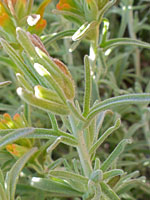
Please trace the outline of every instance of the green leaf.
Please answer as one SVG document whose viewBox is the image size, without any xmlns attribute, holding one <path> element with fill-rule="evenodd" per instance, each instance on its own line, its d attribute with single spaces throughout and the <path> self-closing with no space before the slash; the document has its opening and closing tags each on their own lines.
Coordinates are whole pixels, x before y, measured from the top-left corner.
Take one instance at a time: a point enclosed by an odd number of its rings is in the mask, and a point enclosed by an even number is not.
<svg viewBox="0 0 150 200">
<path fill-rule="evenodd" d="M 124 173 L 124 171 L 119 169 L 116 169 L 108 171 L 104 173 L 103 174 L 103 180 L 112 178 L 113 177 L 120 175 L 123 175 Z"/>
<path fill-rule="evenodd" d="M 60 10 L 55 10 L 57 9 L 53 10 L 53 14 L 58 14 L 56 15 L 60 14 L 58 15 L 64 15 L 65 17 L 70 19 L 75 22 L 79 24 L 83 24 L 85 21 L 83 16 L 82 18 L 82 16 L 72 12 L 68 11 Z"/>
<path fill-rule="evenodd" d="M 68 137 L 60 136 L 61 137 L 57 137 L 55 141 L 47 148 L 47 152 L 50 152 L 54 150 L 61 142 L 70 146 L 76 147 L 78 144 L 77 140 L 76 139 L 74 140 Z"/>
<path fill-rule="evenodd" d="M 115 125 L 106 130 L 103 134 L 91 148 L 90 147 L 89 153 L 90 155 L 96 151 L 99 147 L 106 139 L 109 135 L 120 127 L 121 123 L 120 119 L 118 119 L 115 123 Z"/>
<path fill-rule="evenodd" d="M 21 86 L 25 88 L 27 90 L 31 92 L 33 92 L 33 88 L 31 86 L 28 82 L 29 81 L 25 81 L 27 80 L 19 73 L 17 73 L 16 76 L 18 81 L 20 85 Z"/>
<path fill-rule="evenodd" d="M 61 166 L 64 161 L 64 159 L 62 158 L 60 158 L 56 160 L 51 163 L 48 167 L 49 170 L 52 170 L 60 166 Z"/>
<path fill-rule="evenodd" d="M 101 199 L 101 188 L 99 183 L 97 183 L 98 184 L 95 184 L 94 188 L 95 190 L 95 194 L 93 198 L 90 200 L 97 200 Z"/>
<path fill-rule="evenodd" d="M 0 200 L 8 200 L 5 192 L 4 188 L 0 182 Z"/>
<path fill-rule="evenodd" d="M 66 30 L 68 31 L 63 31 L 61 32 L 48 35 L 42 36 L 41 38 L 43 42 L 46 46 L 50 46 L 51 43 L 60 39 L 62 39 L 66 37 L 70 37 L 69 36 L 71 37 L 75 32 L 75 30 Z"/>
<path fill-rule="evenodd" d="M 51 114 L 53 113 L 48 112 L 48 115 L 51 121 L 52 128 L 57 131 L 58 131 L 59 128 L 57 122 L 55 115 Z"/>
<path fill-rule="evenodd" d="M 110 48 L 123 45 L 131 45 L 138 46 L 143 48 L 147 48 L 150 49 L 150 44 L 142 41 L 129 38 L 116 38 L 118 39 L 113 39 L 109 40 L 104 43 L 100 44 L 101 49 L 102 48 L 104 48 L 105 51 Z"/>
<path fill-rule="evenodd" d="M 127 144 L 131 144 L 131 140 L 127 139 L 123 139 L 117 146 L 113 151 L 108 157 L 102 164 L 100 169 L 104 172 L 109 168 L 111 167 L 113 163 L 119 156 L 123 151 L 125 147 Z"/>
<path fill-rule="evenodd" d="M 9 190 L 8 194 L 9 193 L 10 194 L 9 198 L 10 200 L 14 200 L 15 199 L 15 195 L 16 185 L 19 178 L 19 175 L 21 171 L 25 165 L 26 163 L 29 159 L 37 150 L 37 148 L 33 148 L 25 154 L 18 160 L 17 161 L 13 166 L 9 172 L 7 172 L 6 179 L 6 187 L 7 191 Z"/>
<path fill-rule="evenodd" d="M 118 183 L 120 179 L 120 175 L 113 177 L 106 183 L 112 188 L 114 188 L 117 183 Z"/>
<path fill-rule="evenodd" d="M 0 167 L 0 182 L 2 185 L 3 187 L 4 185 L 4 176 L 2 171 Z"/>
<path fill-rule="evenodd" d="M 88 116 L 87 117 L 87 121 L 84 126 L 87 126 L 93 117 L 94 117 L 100 112 L 107 110 L 107 109 L 111 109 L 118 106 L 122 106 L 130 104 L 143 104 L 149 102 L 150 102 L 150 93 L 146 93 L 140 94 L 142 93 L 138 94 L 138 93 L 136 94 L 132 94 L 124 95 L 116 97 L 110 98 L 101 102 L 96 104 L 96 105 L 92 107 Z"/>
<path fill-rule="evenodd" d="M 0 40 L 1 44 L 8 55 L 9 55 L 12 60 L 16 65 L 18 67 L 19 71 L 23 72 L 27 79 L 31 84 L 32 85 L 37 84 L 37 82 L 35 78 L 28 69 L 26 65 L 25 66 L 24 62 L 19 56 L 16 52 L 14 48 L 7 43 L 7 41 L 1 38 Z"/>
<path fill-rule="evenodd" d="M 55 181 L 50 179 L 44 178 L 34 177 L 32 178 L 30 183 L 32 187 L 48 192 L 51 192 L 52 195 L 53 193 L 55 197 L 81 197 L 82 195 L 83 194 L 71 188 L 70 185 L 62 181 L 60 182 L 59 180 L 55 180 Z"/>
<path fill-rule="evenodd" d="M 13 68 L 15 71 L 17 68 L 17 67 L 11 59 L 7 57 L 1 56 L 0 57 L 0 64 L 5 66 Z"/>
<path fill-rule="evenodd" d="M 85 56 L 84 58 L 85 74 L 85 90 L 84 97 L 83 112 L 83 116 L 86 117 L 89 112 L 90 108 L 91 91 L 91 86 L 92 88 L 91 81 L 91 77 L 90 62 L 88 56 Z"/>
<path fill-rule="evenodd" d="M 50 175 L 55 177 L 64 179 L 65 180 L 74 180 L 79 182 L 83 184 L 87 184 L 88 182 L 88 178 L 85 177 L 81 175 L 70 172 L 64 171 L 52 170 L 54 171 L 50 171 L 49 175 L 50 173 Z"/>
<path fill-rule="evenodd" d="M 0 110 L 3 111 L 12 111 L 13 109 L 13 111 L 17 109 L 17 106 L 9 105 L 1 103 L 0 104 Z"/>
<path fill-rule="evenodd" d="M 136 188 L 142 186 L 142 183 L 143 185 L 144 186 L 143 182 L 141 181 L 143 180 L 136 179 L 132 179 L 127 181 L 126 181 L 121 184 L 121 185 L 117 187 L 116 191 L 118 195 L 120 195 L 125 193 L 129 191 L 133 188 Z M 147 188 L 146 187 L 147 184 L 145 184 L 145 192 Z M 149 185 L 148 186 L 149 188 Z"/>
<path fill-rule="evenodd" d="M 43 128 L 32 128 L 33 131 L 34 129 L 33 133 L 28 134 L 30 135 L 23 136 L 29 138 L 49 139 L 53 136 L 54 137 L 58 136 L 62 136 L 67 137 L 71 139 L 76 140 L 76 138 L 72 135 L 68 133 L 58 130 L 49 129 Z M 19 130 L 21 131 L 22 129 L 1 129 L 0 132 L 0 136 L 4 136 L 14 131 L 19 131 Z"/>
<path fill-rule="evenodd" d="M 21 138 L 23 138 L 28 135 L 34 132 L 34 129 L 32 128 L 25 128 L 23 129 L 18 129 L 14 131 L 9 134 L 8 134 L 5 136 L 1 138 L 0 139 L 0 148 L 3 148 L 8 144 L 12 143 L 17 140 Z"/>
<path fill-rule="evenodd" d="M 119 196 L 117 196 L 117 195 L 106 183 L 102 182 L 100 184 L 102 191 L 106 196 L 108 199 L 109 200 L 120 200 Z"/>
</svg>

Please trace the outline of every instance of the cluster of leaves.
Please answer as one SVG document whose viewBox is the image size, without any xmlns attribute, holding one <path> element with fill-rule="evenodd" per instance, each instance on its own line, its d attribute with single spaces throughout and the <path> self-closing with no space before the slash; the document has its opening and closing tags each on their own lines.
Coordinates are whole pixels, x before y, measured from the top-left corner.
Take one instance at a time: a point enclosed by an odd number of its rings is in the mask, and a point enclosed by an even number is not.
<svg viewBox="0 0 150 200">
<path fill-rule="evenodd" d="M 1 98 L 0 107 L 1 112 L 0 124 L 0 200 L 26 200 L 32 199 L 43 200 L 70 199 L 99 200 L 112 199 L 116 200 L 123 199 L 127 200 L 148 199 L 150 195 L 150 183 L 148 182 L 150 166 L 150 123 L 149 104 L 150 100 L 149 63 L 146 53 L 149 52 L 150 45 L 145 37 L 145 31 L 150 30 L 149 19 L 148 20 L 150 3 L 146 1 L 121 0 L 117 2 L 105 0 L 61 0 L 57 3 L 45 0 L 39 5 L 36 1 L 33 7 L 33 0 L 12 0 L 0 1 L 0 32 L 2 49 L 0 59 L 0 81 Z M 18 86 L 17 93 L 23 101 L 21 101 L 14 93 Z M 85 56 L 83 70 L 83 56 L 89 52 L 89 56 Z M 57 59 L 52 57 L 60 58 L 63 62 Z"/>
</svg>

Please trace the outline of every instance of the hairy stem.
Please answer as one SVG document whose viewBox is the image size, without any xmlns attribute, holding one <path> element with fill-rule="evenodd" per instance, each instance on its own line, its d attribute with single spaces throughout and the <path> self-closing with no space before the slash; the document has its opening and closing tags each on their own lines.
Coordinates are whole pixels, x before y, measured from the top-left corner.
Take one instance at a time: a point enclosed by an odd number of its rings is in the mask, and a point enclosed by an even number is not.
<svg viewBox="0 0 150 200">
<path fill-rule="evenodd" d="M 84 173 L 86 177 L 90 177 L 90 175 L 92 171 L 92 166 L 89 153 L 88 152 L 84 137 L 83 132 L 84 131 L 78 130 L 78 129 L 76 125 L 75 126 L 75 121 L 73 117 L 71 116 L 69 116 L 70 123 L 73 131 L 74 136 L 77 138 L 78 142 L 78 144 L 77 149 L 78 153 L 81 163 Z"/>
</svg>

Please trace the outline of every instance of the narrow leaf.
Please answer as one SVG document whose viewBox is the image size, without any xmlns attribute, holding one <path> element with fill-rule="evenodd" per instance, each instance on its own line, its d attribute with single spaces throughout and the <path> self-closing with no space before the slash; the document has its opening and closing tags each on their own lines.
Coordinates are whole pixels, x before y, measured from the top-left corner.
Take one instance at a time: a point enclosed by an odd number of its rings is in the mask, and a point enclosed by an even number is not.
<svg viewBox="0 0 150 200">
<path fill-rule="evenodd" d="M 8 200 L 5 192 L 4 188 L 0 182 L 0 200 Z"/>
<path fill-rule="evenodd" d="M 81 175 L 70 172 L 64 171 L 52 170 L 54 171 L 50 171 L 50 175 L 55 177 L 64 179 L 65 180 L 74 180 L 82 183 L 83 184 L 87 184 L 88 182 L 88 178 L 85 177 Z"/>
<path fill-rule="evenodd" d="M 64 136 L 74 140 L 76 140 L 76 138 L 72 135 L 68 133 L 58 130 L 49 129 L 43 128 L 32 128 L 33 131 L 34 129 L 33 133 L 29 133 L 31 134 L 25 136 L 25 137 L 30 138 L 35 138 L 48 139 L 52 137 L 52 136 L 56 137 L 54 136 Z M 1 129 L 0 131 L 0 135 L 1 137 L 9 134 L 10 133 L 14 131 L 18 131 L 22 129 Z"/>
<path fill-rule="evenodd" d="M 70 187 L 69 184 L 68 184 L 64 182 L 56 181 L 49 179 L 45 178 L 33 177 L 31 180 L 31 186 L 35 188 L 37 188 L 44 191 L 50 192 L 58 195 L 55 196 L 66 197 L 81 197 L 82 195 L 82 193 L 78 192 Z"/>
<path fill-rule="evenodd" d="M 145 93 L 141 94 L 142 93 L 138 94 L 132 94 L 124 95 L 116 97 L 110 98 L 99 103 L 92 107 L 92 109 L 90 111 L 89 115 L 87 117 L 87 121 L 85 125 L 86 126 L 90 120 L 100 112 L 104 111 L 108 109 L 111 109 L 118 106 L 123 106 L 129 104 L 129 105 L 132 104 L 141 104 L 139 103 L 143 104 L 149 102 L 150 102 L 150 93 Z"/>
<path fill-rule="evenodd" d="M 90 62 L 88 56 L 85 56 L 84 60 L 85 72 L 85 92 L 84 97 L 83 112 L 83 116 L 86 117 L 89 112 L 90 108 L 91 91 L 91 77 Z"/>
<path fill-rule="evenodd" d="M 6 181 L 7 189 L 11 190 L 10 191 L 10 200 L 14 200 L 15 196 L 16 185 L 19 178 L 19 175 L 24 166 L 29 159 L 37 150 L 37 148 L 32 148 L 30 151 L 25 154 L 18 160 L 17 161 L 13 166 L 9 172 L 7 174 L 7 179 Z"/>
<path fill-rule="evenodd" d="M 28 69 L 26 65 L 25 65 L 23 61 L 16 52 L 14 48 L 13 50 L 13 47 L 8 44 L 6 40 L 5 42 L 5 40 L 1 38 L 0 41 L 3 47 L 6 52 L 10 57 L 12 60 L 17 66 L 19 70 L 23 72 L 28 80 L 31 84 L 32 85 L 37 84 L 37 82 L 33 75 L 31 73 Z"/>
<path fill-rule="evenodd" d="M 120 199 L 117 195 L 106 183 L 102 182 L 100 183 L 102 191 L 106 196 L 108 199 L 109 200 L 120 200 Z"/>
<path fill-rule="evenodd" d="M 119 156 L 123 151 L 125 147 L 127 144 L 131 144 L 131 140 L 127 139 L 123 139 L 117 146 L 113 151 L 103 163 L 104 164 L 102 164 L 100 169 L 104 172 L 109 168 L 111 167 L 113 163 Z"/>
<path fill-rule="evenodd" d="M 24 129 L 18 129 L 14 131 L 9 134 L 8 134 L 0 139 L 0 148 L 3 148 L 8 144 L 12 143 L 17 140 L 21 138 L 23 138 L 28 135 L 34 132 L 34 129 L 32 128 L 26 128 Z"/>
<path fill-rule="evenodd" d="M 123 175 L 124 173 L 124 171 L 119 169 L 116 169 L 108 171 L 104 173 L 103 174 L 103 180 L 108 179 L 109 179 L 116 176 Z"/>
<path fill-rule="evenodd" d="M 113 39 L 106 41 L 107 42 L 101 44 L 100 46 L 102 49 L 103 47 L 105 51 L 110 48 L 123 45 L 132 45 L 141 47 L 150 49 L 150 44 L 142 41 L 129 38 L 116 38 L 118 39 Z"/>
<path fill-rule="evenodd" d="M 120 119 L 118 119 L 115 123 L 115 125 L 106 130 L 103 135 L 99 138 L 95 144 L 90 148 L 89 153 L 90 155 L 95 152 L 98 148 L 106 139 L 111 133 L 119 128 L 121 123 Z"/>
<path fill-rule="evenodd" d="M 66 37 L 71 37 L 75 32 L 75 30 L 66 30 L 68 31 L 64 31 L 48 35 L 42 36 L 41 38 L 43 42 L 46 46 L 49 46 L 51 43 L 60 39 L 62 39 Z"/>
</svg>

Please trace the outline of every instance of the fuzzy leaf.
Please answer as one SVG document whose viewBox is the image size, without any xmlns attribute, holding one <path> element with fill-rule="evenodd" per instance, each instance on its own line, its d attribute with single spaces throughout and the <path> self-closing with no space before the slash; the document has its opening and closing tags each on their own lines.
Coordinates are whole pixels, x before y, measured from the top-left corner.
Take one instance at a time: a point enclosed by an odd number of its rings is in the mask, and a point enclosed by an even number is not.
<svg viewBox="0 0 150 200">
<path fill-rule="evenodd" d="M 109 168 L 113 165 L 112 164 L 119 156 L 123 151 L 125 147 L 127 144 L 131 144 L 131 140 L 127 139 L 123 139 L 117 146 L 113 151 L 108 157 L 102 164 L 100 169 L 104 172 Z"/>
<path fill-rule="evenodd" d="M 8 144 L 12 143 L 17 140 L 21 138 L 23 138 L 28 135 L 34 132 L 34 129 L 32 128 L 26 128 L 22 129 L 17 129 L 9 134 L 6 134 L 8 135 L 2 137 L 0 140 L 0 148 L 3 148 Z"/>
<path fill-rule="evenodd" d="M 144 94 L 140 93 L 141 94 L 136 93 L 138 94 L 132 94 L 124 95 L 116 97 L 110 98 L 99 103 L 92 107 L 88 116 L 87 117 L 87 121 L 85 125 L 86 127 L 87 125 L 91 119 L 97 115 L 99 113 L 108 109 L 111 109 L 118 106 L 122 106 L 130 104 L 142 104 L 150 102 L 150 93 L 142 93 Z"/>
<path fill-rule="evenodd" d="M 6 186 L 7 192 L 9 189 L 9 194 L 10 194 L 9 198 L 10 200 L 14 200 L 15 198 L 15 194 L 16 186 L 19 176 L 20 173 L 26 163 L 29 159 L 37 150 L 37 148 L 33 148 L 25 154 L 18 160 L 17 161 L 13 166 L 9 172 L 7 173 L 6 178 Z"/>
<path fill-rule="evenodd" d="M 81 175 L 70 172 L 64 171 L 52 170 L 54 171 L 50 171 L 50 175 L 55 177 L 60 178 L 67 180 L 74 180 L 82 183 L 83 184 L 87 184 L 88 182 L 88 178 L 85 177 Z"/>
<path fill-rule="evenodd" d="M 142 41 L 129 38 L 116 38 L 118 39 L 113 39 L 109 40 L 104 43 L 103 42 L 100 46 L 102 49 L 103 47 L 105 51 L 110 48 L 123 45 L 129 45 L 138 46 L 143 48 L 147 48 L 150 49 L 150 44 Z"/>
<path fill-rule="evenodd" d="M 60 197 L 81 197 L 82 195 L 83 194 L 73 189 L 69 186 L 70 185 L 62 181 L 60 182 L 59 180 L 55 180 L 55 181 L 50 179 L 44 178 L 34 177 L 31 179 L 31 183 L 30 183 L 32 187 L 45 191 L 53 193 Z"/>
</svg>

